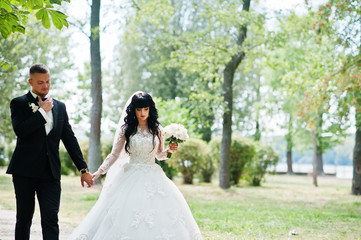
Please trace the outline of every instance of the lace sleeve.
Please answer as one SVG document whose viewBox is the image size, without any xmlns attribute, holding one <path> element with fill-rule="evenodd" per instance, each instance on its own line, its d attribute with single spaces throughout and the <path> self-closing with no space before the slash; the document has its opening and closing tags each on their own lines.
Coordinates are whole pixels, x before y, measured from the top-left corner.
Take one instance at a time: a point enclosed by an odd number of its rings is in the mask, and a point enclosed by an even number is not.
<svg viewBox="0 0 361 240">
<path fill-rule="evenodd" d="M 98 168 L 103 170 L 103 173 L 101 174 L 105 174 L 113 164 L 118 158 L 121 152 L 124 148 L 125 143 L 126 139 L 123 130 L 122 129 L 116 137 L 115 141 L 114 141 L 111 153 L 106 157 L 102 164 L 102 165 Z"/>
<path fill-rule="evenodd" d="M 164 149 L 164 138 L 162 134 L 160 133 L 160 141 L 157 153 L 156 152 L 156 157 L 158 161 L 169 159 L 167 158 L 168 150 L 169 149 Z M 160 131 L 161 133 L 162 129 L 160 129 Z"/>
</svg>

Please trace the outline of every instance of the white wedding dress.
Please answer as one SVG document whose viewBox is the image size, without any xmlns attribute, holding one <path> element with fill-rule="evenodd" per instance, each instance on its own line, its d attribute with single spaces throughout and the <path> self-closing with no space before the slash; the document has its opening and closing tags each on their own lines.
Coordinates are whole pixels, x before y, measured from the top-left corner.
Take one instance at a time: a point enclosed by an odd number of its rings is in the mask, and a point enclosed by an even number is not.
<svg viewBox="0 0 361 240">
<path fill-rule="evenodd" d="M 202 239 L 201 233 L 183 196 L 176 186 L 165 174 L 160 166 L 155 163 L 155 158 L 162 160 L 166 159 L 166 151 L 163 151 L 163 140 L 159 141 L 157 137 L 154 138 L 155 145 L 153 149 L 153 137 L 147 129 L 138 129 L 137 133 L 130 137 L 130 155 L 129 162 L 121 165 L 113 164 L 118 158 L 121 151 L 124 152 L 125 137 L 123 133 L 119 134 L 118 138 L 113 145 L 112 153 L 108 155 L 104 162 L 100 168 L 106 171 L 111 167 L 112 174 L 111 178 L 107 179 L 97 202 L 79 226 L 74 230 L 69 239 L 72 240 L 109 240 L 113 239 L 120 240 L 159 240 L 164 239 L 195 240 Z"/>
</svg>

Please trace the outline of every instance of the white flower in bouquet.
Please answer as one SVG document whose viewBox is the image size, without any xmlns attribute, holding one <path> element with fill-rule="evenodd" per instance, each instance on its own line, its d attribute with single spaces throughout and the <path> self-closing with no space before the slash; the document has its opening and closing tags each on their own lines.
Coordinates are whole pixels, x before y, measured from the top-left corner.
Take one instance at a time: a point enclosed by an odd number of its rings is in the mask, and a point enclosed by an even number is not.
<svg viewBox="0 0 361 240">
<path fill-rule="evenodd" d="M 164 126 L 162 133 L 165 139 L 168 143 L 168 144 L 175 143 L 181 143 L 185 141 L 189 138 L 187 131 L 187 129 L 181 124 L 180 124 L 173 123 L 169 125 L 165 127 Z M 170 158 L 172 154 L 173 153 L 169 151 L 167 157 Z"/>
</svg>

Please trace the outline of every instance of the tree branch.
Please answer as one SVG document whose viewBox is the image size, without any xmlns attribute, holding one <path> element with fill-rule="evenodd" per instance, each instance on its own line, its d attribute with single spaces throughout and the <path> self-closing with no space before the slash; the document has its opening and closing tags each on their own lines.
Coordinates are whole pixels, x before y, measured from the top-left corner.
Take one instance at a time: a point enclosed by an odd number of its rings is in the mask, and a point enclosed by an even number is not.
<svg viewBox="0 0 361 240">
<path fill-rule="evenodd" d="M 90 39 L 90 35 L 89 35 L 84 31 L 82 27 L 70 21 L 69 20 L 69 24 L 73 26 L 79 30 L 80 30 L 80 32 L 84 34 L 86 37 Z"/>
<path fill-rule="evenodd" d="M 137 4 L 135 0 L 131 0 L 131 1 L 138 11 L 142 10 L 141 9 L 138 4 Z"/>
</svg>

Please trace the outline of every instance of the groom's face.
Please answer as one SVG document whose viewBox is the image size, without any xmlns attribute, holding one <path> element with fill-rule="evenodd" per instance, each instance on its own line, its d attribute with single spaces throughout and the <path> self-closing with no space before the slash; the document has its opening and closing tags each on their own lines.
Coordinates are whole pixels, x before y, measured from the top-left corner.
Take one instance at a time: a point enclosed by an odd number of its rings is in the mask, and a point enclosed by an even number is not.
<svg viewBox="0 0 361 240">
<path fill-rule="evenodd" d="M 29 82 L 32 87 L 32 92 L 43 98 L 44 97 L 47 95 L 50 89 L 50 74 L 48 73 L 34 73 L 30 75 L 30 77 Z"/>
</svg>

